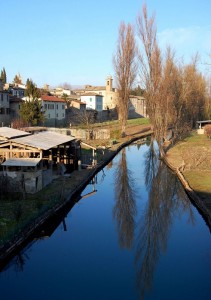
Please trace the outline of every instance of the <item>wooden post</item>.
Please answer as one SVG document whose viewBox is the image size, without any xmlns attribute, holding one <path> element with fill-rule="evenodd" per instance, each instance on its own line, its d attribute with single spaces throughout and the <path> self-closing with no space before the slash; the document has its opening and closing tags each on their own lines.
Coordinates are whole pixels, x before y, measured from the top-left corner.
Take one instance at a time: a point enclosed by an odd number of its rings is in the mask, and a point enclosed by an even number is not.
<svg viewBox="0 0 211 300">
<path fill-rule="evenodd" d="M 60 163 L 60 148 L 61 147 L 57 146 L 57 163 Z"/>
<path fill-rule="evenodd" d="M 96 153 L 94 149 L 93 150 L 93 157 L 92 164 L 93 166 L 96 165 L 97 161 L 96 163 Z"/>
<path fill-rule="evenodd" d="M 67 164 L 67 149 L 65 144 L 64 147 L 64 164 Z"/>
</svg>

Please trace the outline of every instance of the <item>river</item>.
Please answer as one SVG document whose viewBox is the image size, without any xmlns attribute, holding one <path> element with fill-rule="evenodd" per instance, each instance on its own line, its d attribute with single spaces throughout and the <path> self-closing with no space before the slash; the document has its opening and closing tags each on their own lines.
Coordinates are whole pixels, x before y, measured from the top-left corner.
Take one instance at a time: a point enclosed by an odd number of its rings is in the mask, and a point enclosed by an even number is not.
<svg viewBox="0 0 211 300">
<path fill-rule="evenodd" d="M 35 239 L 10 261 L 0 274 L 0 300 L 50 299 L 69 300 L 131 300 L 135 299 L 172 300 L 206 300 L 211 299 L 211 240 L 210 231 L 203 218 L 189 200 L 177 178 L 158 158 L 158 153 L 155 143 L 138 143 L 129 146 L 121 151 L 95 178 L 83 191 L 80 199 L 65 216 L 57 228 L 44 237 Z"/>
</svg>

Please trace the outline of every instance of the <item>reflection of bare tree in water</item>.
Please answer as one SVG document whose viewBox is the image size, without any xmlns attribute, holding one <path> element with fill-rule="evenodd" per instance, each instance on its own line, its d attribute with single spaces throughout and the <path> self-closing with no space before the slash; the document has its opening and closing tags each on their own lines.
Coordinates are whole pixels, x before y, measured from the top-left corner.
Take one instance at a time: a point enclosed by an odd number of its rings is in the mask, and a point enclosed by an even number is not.
<svg viewBox="0 0 211 300">
<path fill-rule="evenodd" d="M 145 184 L 148 190 L 150 189 L 152 182 L 153 179 L 156 175 L 158 169 L 159 163 L 158 157 L 159 155 L 158 147 L 154 140 L 152 139 L 151 138 L 150 144 L 148 150 L 145 155 Z"/>
<path fill-rule="evenodd" d="M 31 245 L 31 243 L 29 247 L 28 245 L 27 248 L 19 252 L 1 271 L 5 272 L 6 271 L 9 269 L 14 269 L 15 272 L 22 272 L 24 271 L 24 267 L 26 263 L 30 258 L 28 254 L 29 254 L 29 248 Z"/>
<path fill-rule="evenodd" d="M 159 258 L 160 254 L 166 250 L 168 237 L 172 221 L 173 214 L 184 211 L 189 211 L 190 220 L 193 222 L 193 215 L 190 202 L 176 176 L 161 162 L 160 162 L 156 170 L 150 170 L 146 175 L 148 184 L 150 182 L 152 183 L 148 185 L 149 189 L 149 199 L 146 208 L 139 225 L 138 240 L 136 253 L 137 277 L 139 288 L 140 288 L 141 298 L 144 299 L 145 292 L 150 290 L 152 284 L 154 271 Z M 155 162 L 152 163 L 154 153 L 150 156 L 149 154 L 146 164 L 150 163 L 151 167 L 156 166 Z M 149 167 L 146 166 L 147 171 Z M 152 148 L 153 152 L 154 148 Z"/>
<path fill-rule="evenodd" d="M 124 148 L 121 153 L 121 157 L 118 163 L 116 171 L 115 188 L 115 197 L 116 203 L 114 209 L 113 214 L 117 222 L 118 231 L 119 237 L 119 243 L 121 247 L 130 248 L 133 243 L 135 224 L 136 207 L 135 196 L 134 183 L 131 172 L 127 166 L 126 153 Z"/>
</svg>

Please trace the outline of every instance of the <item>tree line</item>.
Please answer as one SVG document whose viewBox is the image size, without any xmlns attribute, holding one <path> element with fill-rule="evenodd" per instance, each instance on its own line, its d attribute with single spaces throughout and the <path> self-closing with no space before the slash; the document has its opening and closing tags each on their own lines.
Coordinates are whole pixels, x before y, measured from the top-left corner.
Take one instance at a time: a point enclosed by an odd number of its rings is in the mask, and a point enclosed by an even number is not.
<svg viewBox="0 0 211 300">
<path fill-rule="evenodd" d="M 211 100 L 206 91 L 206 78 L 197 70 L 197 65 L 199 58 L 198 53 L 194 56 L 189 64 L 185 64 L 182 59 L 178 59 L 174 50 L 168 45 L 163 53 L 157 41 L 157 32 L 155 16 L 149 16 L 147 6 L 143 5 L 142 12 L 138 15 L 135 26 L 122 22 L 119 27 L 119 31 L 116 51 L 113 57 L 113 62 L 118 92 L 118 99 L 119 117 L 122 127 L 122 135 L 125 135 L 125 127 L 127 119 L 129 96 L 131 90 L 135 82 L 139 81 L 139 89 L 146 100 L 146 106 L 147 112 L 154 130 L 155 137 L 161 146 L 168 137 L 170 127 L 173 133 L 172 140 L 175 141 L 181 138 L 189 132 L 196 125 L 196 121 L 205 118 L 211 119 Z"/>
</svg>

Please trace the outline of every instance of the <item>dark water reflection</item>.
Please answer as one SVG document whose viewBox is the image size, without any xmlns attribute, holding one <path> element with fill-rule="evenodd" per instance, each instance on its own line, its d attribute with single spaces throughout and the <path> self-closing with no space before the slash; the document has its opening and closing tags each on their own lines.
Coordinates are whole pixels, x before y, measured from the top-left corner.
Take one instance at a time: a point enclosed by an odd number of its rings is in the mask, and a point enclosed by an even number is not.
<svg viewBox="0 0 211 300">
<path fill-rule="evenodd" d="M 209 229 L 201 216 L 192 205 L 177 179 L 159 159 L 156 144 L 152 142 L 148 145 L 144 144 L 132 145 L 122 150 L 114 160 L 103 171 L 98 174 L 93 186 L 89 185 L 83 192 L 83 198 L 75 205 L 53 233 L 50 238 L 32 241 L 26 248 L 13 259 L 0 275 L 1 300 L 12 299 L 121 299 L 192 299 L 211 299 L 211 242 Z"/>
</svg>

